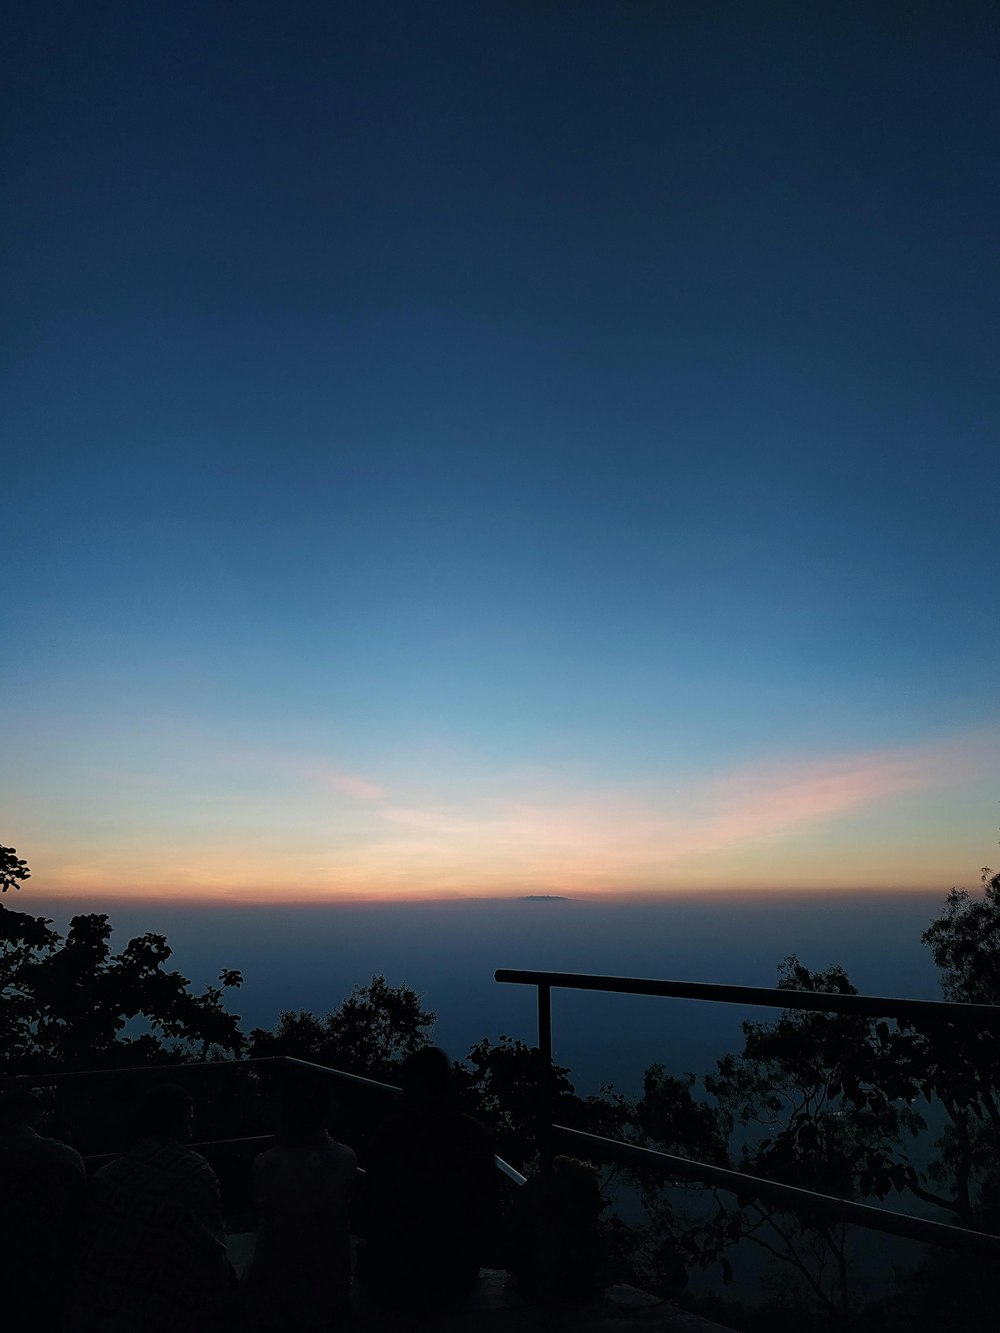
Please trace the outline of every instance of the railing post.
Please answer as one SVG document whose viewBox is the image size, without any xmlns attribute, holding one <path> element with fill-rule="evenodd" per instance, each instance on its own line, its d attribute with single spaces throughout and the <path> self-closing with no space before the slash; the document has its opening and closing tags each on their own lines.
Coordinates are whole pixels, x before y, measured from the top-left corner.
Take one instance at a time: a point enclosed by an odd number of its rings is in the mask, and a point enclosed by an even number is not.
<svg viewBox="0 0 1000 1333">
<path fill-rule="evenodd" d="M 551 1008 L 551 986 L 547 983 L 539 983 L 537 988 L 538 994 L 538 1047 L 542 1058 L 550 1067 L 552 1062 L 552 1031 Z"/>
<path fill-rule="evenodd" d="M 551 985 L 540 982 L 537 987 L 538 1029 L 538 1047 L 540 1058 L 540 1069 L 538 1138 L 541 1170 L 546 1174 L 552 1171 L 554 1157 L 552 1127 L 555 1110 L 552 1097 L 553 1085 L 553 1073 L 551 999 Z"/>
</svg>

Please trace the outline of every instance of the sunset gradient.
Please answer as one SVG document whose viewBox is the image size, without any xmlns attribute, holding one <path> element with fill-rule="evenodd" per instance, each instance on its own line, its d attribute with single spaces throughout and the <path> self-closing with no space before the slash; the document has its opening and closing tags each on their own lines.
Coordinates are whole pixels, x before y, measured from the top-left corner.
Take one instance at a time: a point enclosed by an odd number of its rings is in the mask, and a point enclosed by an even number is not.
<svg viewBox="0 0 1000 1333">
<path fill-rule="evenodd" d="M 975 25 L 796 10 L 794 23 L 739 5 L 714 23 L 704 6 L 373 4 L 60 7 L 51 22 L 22 5 L 12 17 L 8 62 L 18 72 L 4 134 L 12 224 L 5 279 L 2 839 L 32 863 L 32 899 L 164 896 L 214 901 L 650 895 L 724 890 L 948 889 L 995 856 L 1000 794 L 997 315 L 1000 304 L 996 151 L 1000 129 L 995 62 Z"/>
<path fill-rule="evenodd" d="M 807 760 L 767 760 L 690 778 L 671 772 L 630 784 L 603 781 L 594 773 L 525 768 L 502 771 L 462 764 L 460 776 L 441 768 L 433 783 L 416 771 L 385 786 L 309 755 L 246 746 L 215 750 L 189 736 L 178 756 L 177 733 L 164 730 L 143 771 L 106 773 L 107 788 L 70 780 L 63 790 L 13 803 L 19 826 L 42 851 L 34 860 L 40 888 L 51 897 L 148 895 L 209 900 L 312 901 L 330 899 L 504 896 L 543 893 L 630 898 L 686 889 L 880 887 L 937 889 L 973 872 L 969 853 L 983 789 L 1000 784 L 997 735 L 891 750 L 836 754 Z M 30 812 L 37 801 L 63 833 L 54 837 Z"/>
</svg>

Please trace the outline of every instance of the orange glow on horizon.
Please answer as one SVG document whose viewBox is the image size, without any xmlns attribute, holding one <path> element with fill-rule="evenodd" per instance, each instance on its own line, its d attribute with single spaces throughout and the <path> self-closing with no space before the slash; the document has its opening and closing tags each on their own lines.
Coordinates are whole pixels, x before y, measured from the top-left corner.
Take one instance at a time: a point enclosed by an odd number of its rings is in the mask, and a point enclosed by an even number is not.
<svg viewBox="0 0 1000 1333">
<path fill-rule="evenodd" d="M 769 760 L 698 780 L 606 786 L 540 772 L 488 775 L 477 784 L 455 783 L 456 791 L 377 781 L 304 756 L 259 750 L 231 751 L 220 761 L 243 774 L 259 772 L 268 786 L 252 799 L 219 793 L 210 821 L 194 808 L 167 829 L 156 823 L 156 791 L 117 839 L 49 837 L 41 827 L 33 839 L 19 839 L 34 869 L 30 887 L 49 900 L 158 898 L 220 902 L 421 901 L 557 894 L 583 899 L 639 899 L 673 893 L 810 889 L 940 889 L 965 878 L 970 851 L 964 830 L 950 833 L 944 804 L 962 810 L 962 787 L 981 782 L 996 758 L 990 739 L 960 737 L 934 745 L 784 762 Z"/>
</svg>

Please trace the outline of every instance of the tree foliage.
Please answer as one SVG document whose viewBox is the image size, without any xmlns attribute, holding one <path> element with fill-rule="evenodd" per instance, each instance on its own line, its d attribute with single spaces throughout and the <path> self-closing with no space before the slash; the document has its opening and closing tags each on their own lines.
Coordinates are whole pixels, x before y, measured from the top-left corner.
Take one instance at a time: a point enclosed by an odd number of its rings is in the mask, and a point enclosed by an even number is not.
<svg viewBox="0 0 1000 1333">
<path fill-rule="evenodd" d="M 921 936 L 929 946 L 936 965 L 942 973 L 942 985 L 946 998 L 955 1001 L 995 1005 L 1000 1004 L 1000 874 L 984 866 L 980 874 L 984 890 L 982 898 L 973 898 L 967 890 L 953 888 L 947 896 L 945 910 Z"/>
<path fill-rule="evenodd" d="M 172 952 L 163 935 L 147 933 L 129 941 L 117 954 L 111 951 L 112 928 L 107 914 L 74 915 L 65 938 L 54 928 L 51 920 L 0 906 L 0 1059 L 6 1073 L 146 1063 L 166 1055 L 204 1058 L 212 1049 L 237 1055 L 245 1045 L 238 1018 L 224 1009 L 224 991 L 242 984 L 241 973 L 231 970 L 221 971 L 218 983 L 195 995 L 187 978 L 166 966 Z"/>
<path fill-rule="evenodd" d="M 368 985 L 357 985 L 338 1009 L 320 1018 L 306 1011 L 280 1013 L 276 1030 L 253 1029 L 250 1038 L 250 1053 L 255 1056 L 289 1055 L 375 1079 L 390 1080 L 400 1061 L 429 1043 L 429 1033 L 437 1019 L 434 1013 L 421 1007 L 422 996 L 406 985 L 390 986 L 384 976 L 373 976 Z"/>
<path fill-rule="evenodd" d="M 503 1034 L 495 1045 L 485 1038 L 473 1046 L 457 1071 L 468 1108 L 488 1121 L 497 1136 L 498 1152 L 529 1169 L 537 1165 L 550 1122 L 610 1137 L 620 1137 L 633 1114 L 632 1105 L 609 1085 L 602 1085 L 598 1094 L 582 1097 L 576 1093 L 567 1068 L 547 1062 L 538 1049 Z"/>
<path fill-rule="evenodd" d="M 940 1022 L 889 1021 L 815 1011 L 787 1010 L 772 1022 L 744 1022 L 742 1052 L 724 1057 L 703 1083 L 711 1101 L 695 1100 L 692 1079 L 677 1081 L 655 1066 L 647 1072 L 644 1096 L 637 1104 L 635 1122 L 641 1141 L 687 1156 L 841 1198 L 878 1203 L 909 1194 L 944 1211 L 946 1221 L 984 1230 L 1000 1230 L 1000 1064 L 996 1032 Z M 727 1253 L 738 1241 L 758 1246 L 797 1277 L 797 1291 L 821 1317 L 843 1324 L 858 1312 L 846 1230 L 821 1219 L 703 1190 L 713 1203 L 694 1224 L 682 1229 L 653 1185 L 639 1181 L 657 1245 L 647 1246 L 647 1277 L 665 1287 L 679 1280 L 677 1253 L 689 1264 L 718 1264 L 731 1275 Z M 953 889 L 942 913 L 924 933 L 949 1001 L 1000 1004 L 1000 876 L 985 870 L 983 897 Z M 857 993 L 840 966 L 812 972 L 793 955 L 779 967 L 778 988 L 837 994 Z M 926 1141 L 932 1123 L 938 1133 L 929 1162 Z"/>
<path fill-rule="evenodd" d="M 454 1071 L 466 1107 L 492 1124 L 501 1154 L 529 1170 L 540 1161 L 549 1120 L 838 1197 L 879 1203 L 909 1195 L 959 1225 L 1000 1232 L 1000 1043 L 995 1032 L 946 1022 L 899 1022 L 797 1009 L 783 1011 L 773 1022 L 744 1022 L 742 1051 L 721 1058 L 700 1095 L 694 1075 L 675 1076 L 658 1064 L 646 1070 L 641 1098 L 632 1103 L 605 1085 L 596 1096 L 578 1096 L 565 1067 L 548 1065 L 536 1048 L 506 1036 L 476 1043 Z M 435 1017 L 415 990 L 374 976 L 323 1017 L 304 1011 L 281 1013 L 275 1030 L 254 1029 L 247 1043 L 224 1003 L 226 989 L 240 985 L 240 972 L 222 971 L 218 984 L 193 995 L 188 979 L 167 967 L 171 952 L 163 935 L 144 933 L 113 954 L 107 915 L 75 915 L 64 938 L 50 920 L 0 906 L 0 1051 L 6 1072 L 156 1063 L 166 1055 L 204 1056 L 211 1050 L 260 1056 L 290 1055 L 392 1083 L 402 1059 L 429 1043 Z M 795 1306 L 796 1327 L 808 1325 L 807 1306 L 822 1325 L 855 1323 L 859 1305 L 846 1232 L 816 1215 L 798 1214 L 695 1186 L 692 1206 L 681 1215 L 658 1181 L 627 1173 L 649 1221 L 633 1233 L 632 1265 L 639 1280 L 665 1291 L 677 1291 L 691 1266 L 719 1266 L 727 1277 L 734 1245 L 755 1246 L 795 1280 L 785 1298 Z M 982 895 L 955 888 L 923 936 L 939 969 L 946 999 L 964 1003 L 1000 1005 L 1000 875 L 984 869 Z M 792 954 L 778 968 L 778 988 L 849 996 L 856 991 L 842 966 L 812 971 Z M 219 1102 L 221 1117 L 260 1116 L 262 1083 L 244 1070 L 241 1088 Z M 943 1266 L 929 1260 L 917 1278 L 926 1309 L 946 1310 L 939 1298 Z M 13 848 L 1 848 L 2 889 L 18 888 L 31 874 Z M 879 1307 L 885 1320 L 913 1327 L 914 1301 L 886 1298 Z M 384 1104 L 372 1102 L 356 1122 L 362 1135 Z"/>
<path fill-rule="evenodd" d="M 15 848 L 0 846 L 0 889 L 5 894 L 9 888 L 20 889 L 20 883 L 29 878 L 31 873 L 26 861 L 17 857 Z"/>
</svg>

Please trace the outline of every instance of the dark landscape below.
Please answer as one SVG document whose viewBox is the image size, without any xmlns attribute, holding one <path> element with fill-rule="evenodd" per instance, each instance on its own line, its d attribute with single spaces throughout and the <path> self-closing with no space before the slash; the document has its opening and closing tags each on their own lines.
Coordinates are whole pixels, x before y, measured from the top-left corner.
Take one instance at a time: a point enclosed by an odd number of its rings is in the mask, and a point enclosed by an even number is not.
<svg viewBox="0 0 1000 1333">
<path fill-rule="evenodd" d="M 354 985 L 382 973 L 392 985 L 404 982 L 425 995 L 425 1004 L 438 1014 L 433 1038 L 458 1059 L 481 1037 L 506 1034 L 535 1044 L 535 989 L 495 983 L 493 973 L 500 966 L 772 986 L 780 959 L 795 952 L 811 969 L 841 963 L 860 992 L 940 999 L 935 969 L 919 936 L 944 904 L 941 894 L 896 892 L 702 893 L 627 904 L 567 899 L 464 900 L 451 903 L 197 906 L 160 902 L 31 903 L 62 928 L 73 910 L 109 911 L 118 947 L 144 930 L 164 932 L 174 951 L 172 962 L 200 988 L 226 966 L 243 970 L 244 987 L 229 996 L 246 1029 L 273 1026 L 281 1009 L 306 1009 L 321 1014 L 336 1008 Z M 585 1093 L 608 1079 L 625 1092 L 637 1092 L 645 1066 L 657 1060 L 675 1071 L 703 1072 L 740 1043 L 739 1020 L 769 1016 L 731 1006 L 630 996 L 556 992 L 553 1002 L 555 1054 Z"/>
</svg>

